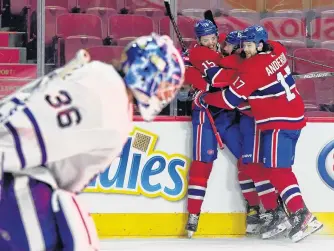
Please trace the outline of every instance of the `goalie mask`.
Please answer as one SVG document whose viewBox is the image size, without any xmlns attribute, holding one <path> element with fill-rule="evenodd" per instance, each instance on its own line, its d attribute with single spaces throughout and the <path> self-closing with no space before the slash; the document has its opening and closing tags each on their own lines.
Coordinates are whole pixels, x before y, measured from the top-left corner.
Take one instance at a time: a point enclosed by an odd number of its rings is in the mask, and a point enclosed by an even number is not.
<svg viewBox="0 0 334 251">
<path fill-rule="evenodd" d="M 127 87 L 131 89 L 137 101 L 140 112 L 145 121 L 149 121 L 153 120 L 155 116 L 159 114 L 164 107 L 168 105 L 175 96 L 183 84 L 185 70 L 183 61 L 180 54 L 175 47 L 171 39 L 167 36 L 160 36 L 153 33 L 149 36 L 143 36 L 136 39 L 127 46 L 124 51 L 121 60 L 121 69 L 124 74 L 124 80 Z"/>
</svg>

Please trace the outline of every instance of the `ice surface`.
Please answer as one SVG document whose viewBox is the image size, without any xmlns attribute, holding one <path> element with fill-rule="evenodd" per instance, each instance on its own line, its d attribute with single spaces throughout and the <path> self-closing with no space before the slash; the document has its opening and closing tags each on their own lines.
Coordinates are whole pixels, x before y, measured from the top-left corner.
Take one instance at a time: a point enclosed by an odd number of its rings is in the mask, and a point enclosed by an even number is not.
<svg viewBox="0 0 334 251">
<path fill-rule="evenodd" d="M 292 243 L 289 239 L 261 240 L 262 239 L 244 237 L 242 238 L 212 238 L 176 239 L 121 239 L 101 240 L 101 251 L 219 251 L 268 251 L 285 251 L 289 250 L 298 251 L 334 251 L 334 236 L 322 237 L 324 236 L 312 236 L 298 243 Z"/>
</svg>

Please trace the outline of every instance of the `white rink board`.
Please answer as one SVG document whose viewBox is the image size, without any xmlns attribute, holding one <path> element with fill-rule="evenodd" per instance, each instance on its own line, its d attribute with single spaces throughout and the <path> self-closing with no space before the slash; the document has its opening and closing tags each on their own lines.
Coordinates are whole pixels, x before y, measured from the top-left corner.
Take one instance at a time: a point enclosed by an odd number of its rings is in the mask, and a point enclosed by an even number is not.
<svg viewBox="0 0 334 251">
<path fill-rule="evenodd" d="M 327 144 L 334 140 L 334 123 L 313 123 L 308 123 L 303 130 L 297 146 L 296 157 L 294 169 L 307 205 L 310 210 L 314 212 L 334 212 L 334 190 L 327 185 L 321 178 L 318 173 L 317 162 L 318 155 Z M 211 175 L 202 212 L 224 213 L 229 212 L 244 212 L 244 206 L 236 174 L 236 161 L 227 149 L 218 154 L 218 158 L 215 162 Z M 182 213 L 186 211 L 186 196 L 177 201 L 169 201 L 161 197 L 153 198 L 149 198 L 143 195 L 139 195 L 91 193 L 85 193 L 80 195 L 80 199 L 85 203 L 91 213 Z M 191 158 L 192 153 L 191 146 L 192 135 L 191 122 L 155 122 L 151 123 L 135 122 L 136 126 L 158 135 L 158 140 L 155 149 L 161 151 L 171 154 L 177 153 Z M 332 150 L 327 158 L 326 162 L 327 168 L 334 178 L 334 155 Z M 152 184 L 161 183 L 161 184 L 168 183 L 166 176 L 157 176 L 149 179 Z M 128 162 L 127 169 L 132 166 Z M 117 169 L 117 164 L 112 167 Z M 129 170 L 126 171 L 128 176 Z"/>
</svg>

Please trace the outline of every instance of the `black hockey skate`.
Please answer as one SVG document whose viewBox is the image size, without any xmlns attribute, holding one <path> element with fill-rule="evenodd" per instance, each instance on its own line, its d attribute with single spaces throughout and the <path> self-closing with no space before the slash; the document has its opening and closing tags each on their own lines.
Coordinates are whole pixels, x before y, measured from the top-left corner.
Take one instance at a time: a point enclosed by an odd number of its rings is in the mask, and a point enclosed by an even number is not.
<svg viewBox="0 0 334 251">
<path fill-rule="evenodd" d="M 186 226 L 187 234 L 188 238 L 192 238 L 193 235 L 197 230 L 200 214 L 189 214 L 188 216 L 188 220 Z"/>
<path fill-rule="evenodd" d="M 264 221 L 262 226 L 260 230 L 260 232 L 262 239 L 267 239 L 272 238 L 276 236 L 289 228 L 290 226 L 289 220 L 285 213 L 280 206 L 273 210 L 269 210 L 259 216 Z"/>
<path fill-rule="evenodd" d="M 278 199 L 278 215 L 279 213 L 280 217 L 285 218 L 286 226 L 287 228 L 285 232 L 284 230 L 284 237 L 288 238 L 288 234 L 292 227 L 290 223 L 289 216 L 289 214 L 286 208 L 284 203 L 280 197 Z"/>
<path fill-rule="evenodd" d="M 246 225 L 246 234 L 250 235 L 254 235 L 259 234 L 261 226 L 263 222 L 264 221 L 260 219 L 260 207 L 258 206 L 249 206 L 248 202 L 247 204 L 247 208 Z"/>
<path fill-rule="evenodd" d="M 303 208 L 290 216 L 290 222 L 292 226 L 292 227 L 289 233 L 289 238 L 294 242 L 298 242 L 302 240 L 308 236 L 320 230 L 323 226 L 323 224 L 317 220 L 317 218 L 310 212 L 305 208 Z"/>
</svg>

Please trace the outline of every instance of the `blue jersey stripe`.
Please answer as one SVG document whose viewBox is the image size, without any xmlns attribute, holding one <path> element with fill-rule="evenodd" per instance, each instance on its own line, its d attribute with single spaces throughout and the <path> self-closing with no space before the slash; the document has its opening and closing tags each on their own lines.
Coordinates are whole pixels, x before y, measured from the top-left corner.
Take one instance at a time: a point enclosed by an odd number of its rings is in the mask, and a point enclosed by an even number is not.
<svg viewBox="0 0 334 251">
<path fill-rule="evenodd" d="M 251 97 L 258 96 L 274 95 L 280 93 L 285 92 L 285 90 L 281 82 L 277 81 L 276 83 L 271 86 L 268 87 L 268 88 L 261 90 L 257 90 L 251 94 Z M 291 88 L 295 83 L 295 82 L 291 74 L 285 77 L 285 81 L 287 85 Z"/>
<path fill-rule="evenodd" d="M 26 161 L 23 152 L 20 138 L 17 131 L 13 125 L 9 122 L 7 122 L 4 124 L 6 127 L 11 133 L 13 137 L 17 154 L 19 158 L 21 165 L 22 170 L 26 165 Z"/>
<path fill-rule="evenodd" d="M 216 74 L 223 68 L 220 67 L 212 67 L 210 68 L 205 71 L 206 73 L 207 80 L 208 80 L 211 85 L 212 83 L 213 78 L 217 75 Z"/>
<path fill-rule="evenodd" d="M 24 112 L 31 122 L 33 126 L 35 132 L 39 145 L 41 153 L 41 165 L 45 165 L 47 161 L 47 154 L 46 149 L 45 142 L 42 135 L 40 128 L 37 121 L 32 113 L 29 108 L 28 109 L 27 107 L 23 109 Z M 16 104 L 21 105 L 25 104 L 23 102 L 16 98 L 13 98 L 12 101 Z"/>
<path fill-rule="evenodd" d="M 28 108 L 25 108 L 24 111 L 27 116 L 30 120 L 33 126 L 37 137 L 41 152 L 42 157 L 41 160 L 41 164 L 44 165 L 46 164 L 47 160 L 47 155 L 45 143 L 40 129 L 36 119 L 35 118 L 32 113 Z"/>
<path fill-rule="evenodd" d="M 239 105 L 240 104 L 245 101 L 244 99 L 235 95 L 230 89 L 231 88 L 227 88 L 224 93 L 224 95 L 226 99 L 231 105 L 235 107 Z"/>
</svg>

